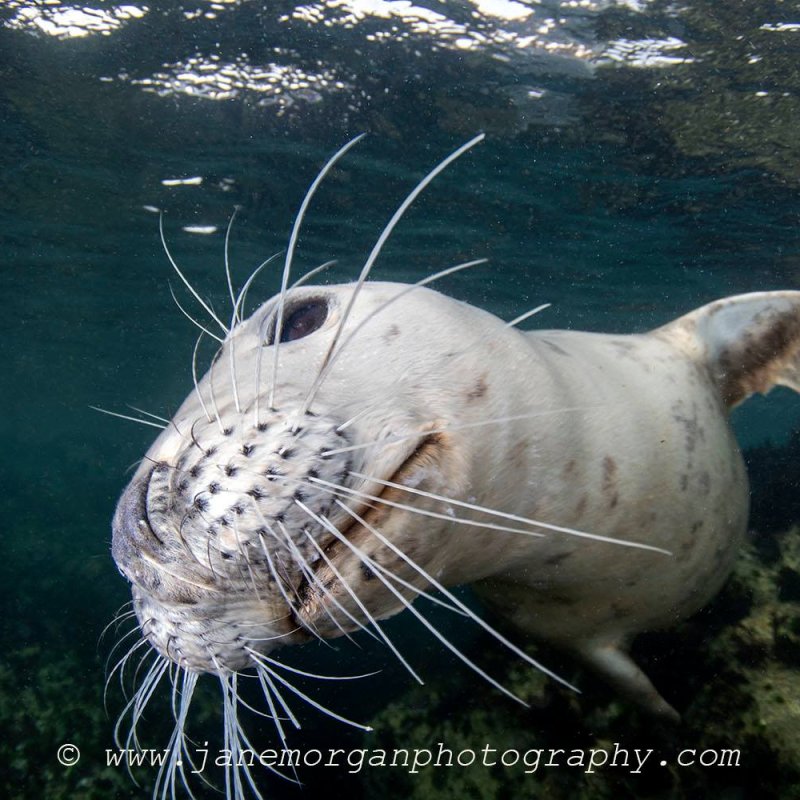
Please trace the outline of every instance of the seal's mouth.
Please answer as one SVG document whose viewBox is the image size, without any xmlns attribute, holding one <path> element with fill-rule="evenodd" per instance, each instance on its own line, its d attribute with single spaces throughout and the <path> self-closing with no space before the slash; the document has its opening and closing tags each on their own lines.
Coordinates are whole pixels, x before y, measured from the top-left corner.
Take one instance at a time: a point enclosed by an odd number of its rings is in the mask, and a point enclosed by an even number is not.
<svg viewBox="0 0 800 800">
<path fill-rule="evenodd" d="M 355 514 L 365 522 L 366 526 L 350 515 L 346 524 L 337 528 L 339 536 L 331 534 L 320 541 L 320 547 L 325 556 L 316 562 L 315 569 L 311 576 L 305 575 L 297 587 L 297 595 L 300 601 L 294 612 L 295 621 L 302 627 L 307 627 L 308 620 L 318 618 L 323 611 L 326 600 L 319 587 L 330 590 L 334 585 L 341 582 L 341 575 L 335 566 L 347 561 L 357 561 L 358 557 L 350 545 L 359 548 L 365 543 L 375 538 L 368 528 L 385 529 L 390 516 L 412 505 L 413 496 L 401 487 L 407 486 L 417 488 L 424 480 L 431 467 L 439 464 L 445 447 L 442 433 L 431 433 L 423 437 L 416 447 L 389 478 L 381 479 L 376 493 L 360 499 L 357 506 L 350 506 Z M 362 563 L 362 568 L 368 576 L 370 570 Z"/>
</svg>

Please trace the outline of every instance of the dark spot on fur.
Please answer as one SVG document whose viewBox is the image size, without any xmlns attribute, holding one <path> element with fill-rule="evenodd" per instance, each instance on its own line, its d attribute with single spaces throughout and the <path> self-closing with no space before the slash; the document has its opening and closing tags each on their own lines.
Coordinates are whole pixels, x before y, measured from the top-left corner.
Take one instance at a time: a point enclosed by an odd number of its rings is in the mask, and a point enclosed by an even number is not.
<svg viewBox="0 0 800 800">
<path fill-rule="evenodd" d="M 396 324 L 392 324 L 385 332 L 382 338 L 385 343 L 389 343 L 393 339 L 397 337 L 400 333 L 400 329 Z"/>
<path fill-rule="evenodd" d="M 304 491 L 298 488 L 293 495 L 294 500 L 302 502 L 306 499 L 306 495 Z"/>
<path fill-rule="evenodd" d="M 208 491 L 212 494 L 217 494 L 220 490 L 220 484 L 215 481 L 210 483 L 208 487 Z"/>
<path fill-rule="evenodd" d="M 182 480 L 178 485 L 177 492 L 181 495 L 187 492 L 188 486 L 188 480 Z"/>
<path fill-rule="evenodd" d="M 249 444 L 243 444 L 241 450 L 242 454 L 246 457 L 249 457 L 253 452 L 255 448 L 255 445 Z"/>
<path fill-rule="evenodd" d="M 263 491 L 258 487 L 254 486 L 246 493 L 251 497 L 257 500 L 263 499 L 265 495 Z"/>
<path fill-rule="evenodd" d="M 285 522 L 285 513 L 283 512 L 279 512 L 275 514 L 274 515 L 274 519 L 276 523 L 281 523 Z"/>
<path fill-rule="evenodd" d="M 204 452 L 205 457 L 210 458 L 216 454 L 217 450 L 217 448 L 212 446 Z"/>
<path fill-rule="evenodd" d="M 569 476 L 573 471 L 576 465 L 575 459 L 571 459 L 565 466 L 563 470 L 563 477 L 565 478 Z"/>
<path fill-rule="evenodd" d="M 194 465 L 189 471 L 190 477 L 194 478 L 198 478 L 202 470 L 202 468 L 198 465 Z"/>
<path fill-rule="evenodd" d="M 208 501 L 201 496 L 196 496 L 193 502 L 194 508 L 201 512 L 206 510 L 208 507 Z"/>
<path fill-rule="evenodd" d="M 516 469 L 524 469 L 527 460 L 526 456 L 529 443 L 528 439 L 524 437 L 517 441 L 511 449 L 508 454 L 509 461 Z"/>
<path fill-rule="evenodd" d="M 488 385 L 486 384 L 485 375 L 483 375 L 477 380 L 472 388 L 467 392 L 466 397 L 468 402 L 477 400 L 485 396 L 488 391 Z"/>
<path fill-rule="evenodd" d="M 564 350 L 559 346 L 553 342 L 547 339 L 541 339 L 541 341 L 553 351 L 562 356 L 570 357 L 570 354 Z"/>
<path fill-rule="evenodd" d="M 374 579 L 375 575 L 371 568 L 366 564 L 360 561 L 360 568 L 365 581 L 370 581 Z"/>
<path fill-rule="evenodd" d="M 225 475 L 229 477 L 233 477 L 237 472 L 238 468 L 233 465 L 229 464 L 224 467 L 224 471 Z"/>
<path fill-rule="evenodd" d="M 267 428 L 269 427 L 268 423 L 264 422 L 260 422 L 257 426 L 257 430 L 260 432 L 264 432 L 269 429 Z"/>
<path fill-rule="evenodd" d="M 619 499 L 617 487 L 617 474 L 618 468 L 614 459 L 609 455 L 604 457 L 602 464 L 603 475 L 602 484 L 602 491 L 604 495 L 608 497 L 611 509 L 616 506 Z"/>
<path fill-rule="evenodd" d="M 277 453 L 279 457 L 285 460 L 291 459 L 294 455 L 294 450 L 281 448 Z"/>
<path fill-rule="evenodd" d="M 233 427 L 226 427 L 222 432 L 225 437 L 230 436 L 233 432 Z"/>
</svg>

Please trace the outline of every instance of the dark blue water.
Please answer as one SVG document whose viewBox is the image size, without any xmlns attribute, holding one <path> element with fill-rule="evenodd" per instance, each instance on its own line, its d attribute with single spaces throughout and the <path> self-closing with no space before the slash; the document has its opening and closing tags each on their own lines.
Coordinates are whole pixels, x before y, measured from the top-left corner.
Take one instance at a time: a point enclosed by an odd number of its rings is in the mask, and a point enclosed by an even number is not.
<svg viewBox="0 0 800 800">
<path fill-rule="evenodd" d="M 508 318 L 544 301 L 554 304 L 536 324 L 592 330 L 643 331 L 725 294 L 799 286 L 800 75 L 796 18 L 779 2 L 683 4 L 458 3 L 205 3 L 152 2 L 142 8 L 11 1 L 0 7 L 0 230 L 3 363 L 0 582 L 4 610 L 0 632 L 0 793 L 11 798 L 147 797 L 149 772 L 140 790 L 119 769 L 103 766 L 123 694 L 111 688 L 108 717 L 103 708 L 104 663 L 115 637 L 98 644 L 100 632 L 129 594 L 109 555 L 111 514 L 127 475 L 153 438 L 154 430 L 99 414 L 90 405 L 126 413 L 129 403 L 169 417 L 191 386 L 190 358 L 196 334 L 170 298 L 169 284 L 178 287 L 158 238 L 158 208 L 173 255 L 215 308 L 226 308 L 223 249 L 225 226 L 238 206 L 229 254 L 239 286 L 265 257 L 285 247 L 296 209 L 322 162 L 351 136 L 368 133 L 322 186 L 299 240 L 297 270 L 336 258 L 326 281 L 352 280 L 393 209 L 430 167 L 480 130 L 487 138 L 440 177 L 412 207 L 378 260 L 373 278 L 412 281 L 466 259 L 487 258 L 487 265 L 444 280 L 438 288 Z M 782 389 L 735 412 L 734 421 L 742 445 L 753 449 L 754 519 L 762 561 L 783 576 L 784 616 L 795 610 L 785 532 L 796 521 L 798 398 Z M 776 796 L 786 796 L 797 775 L 794 751 L 759 739 L 731 722 L 769 772 Z M 408 686 L 403 673 L 390 665 L 385 680 L 365 692 L 341 690 L 351 713 L 367 720 Z M 730 791 L 743 798 L 758 784 L 754 760 L 747 770 L 719 781 L 687 771 L 672 778 L 683 791 Z M 781 661 L 789 710 L 778 722 L 783 740 L 800 734 L 795 653 Z M 306 797 L 324 796 L 329 781 L 355 796 L 369 796 L 375 785 L 340 772 L 306 776 Z M 461 669 L 400 621 L 395 624 L 433 676 Z M 278 270 L 263 273 L 249 293 L 253 307 L 277 291 Z M 66 769 L 55 760 L 59 745 L 75 741 L 84 753 L 79 765 Z M 303 742 L 324 742 L 332 733 L 310 715 Z M 626 784 L 620 796 L 658 796 L 652 782 Z M 315 659 L 357 670 L 359 658 L 316 655 Z M 702 739 L 703 717 L 697 715 L 686 740 Z M 476 683 L 494 708 L 505 700 Z M 468 647 L 476 635 L 464 629 L 453 633 Z M 728 621 L 725 598 L 716 618 Z M 440 779 L 433 797 L 450 791 Z"/>
</svg>

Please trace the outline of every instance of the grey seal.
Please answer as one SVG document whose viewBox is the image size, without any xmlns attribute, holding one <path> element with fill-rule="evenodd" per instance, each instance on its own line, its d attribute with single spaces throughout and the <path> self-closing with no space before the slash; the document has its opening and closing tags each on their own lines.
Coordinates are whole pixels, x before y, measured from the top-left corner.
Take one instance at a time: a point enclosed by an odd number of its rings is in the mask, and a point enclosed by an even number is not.
<svg viewBox="0 0 800 800">
<path fill-rule="evenodd" d="M 509 653 L 546 670 L 519 646 L 528 635 L 576 654 L 627 697 L 655 714 L 675 719 L 677 715 L 627 653 L 631 639 L 639 632 L 670 626 L 703 606 L 727 579 L 748 522 L 748 486 L 743 462 L 729 425 L 727 412 L 750 395 L 780 384 L 800 391 L 800 291 L 774 291 L 730 297 L 703 306 L 656 330 L 632 336 L 544 330 L 525 333 L 482 310 L 421 285 L 368 282 L 369 271 L 390 231 L 422 188 L 477 138 L 446 159 L 414 189 L 383 232 L 356 283 L 330 286 L 289 285 L 291 261 L 302 215 L 318 183 L 345 148 L 328 163 L 304 200 L 286 256 L 282 290 L 245 320 L 232 287 L 233 316 L 229 326 L 201 301 L 221 330 L 215 361 L 156 439 L 120 499 L 113 523 L 113 557 L 132 587 L 134 611 L 146 644 L 158 654 L 133 707 L 134 725 L 156 682 L 167 672 L 179 683 L 172 771 L 173 780 L 196 676 L 208 671 L 220 679 L 225 700 L 226 742 L 248 742 L 236 719 L 236 675 L 249 670 L 257 675 L 282 742 L 291 698 L 323 706 L 292 686 L 280 653 L 291 645 L 366 632 L 382 640 L 417 679 L 419 675 L 381 626 L 380 621 L 407 609 L 441 642 L 503 692 L 507 690 L 465 655 L 411 603 L 421 593 L 490 631 Z M 512 642 L 448 590 L 469 583 L 521 636 Z"/>
</svg>

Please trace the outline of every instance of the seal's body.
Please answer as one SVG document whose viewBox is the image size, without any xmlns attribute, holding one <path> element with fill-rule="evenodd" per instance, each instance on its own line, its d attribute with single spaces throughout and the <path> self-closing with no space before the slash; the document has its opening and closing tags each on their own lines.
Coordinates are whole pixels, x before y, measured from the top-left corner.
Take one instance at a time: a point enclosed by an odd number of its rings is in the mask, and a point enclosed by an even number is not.
<svg viewBox="0 0 800 800">
<path fill-rule="evenodd" d="M 120 502 L 114 522 L 114 558 L 133 585 L 135 607 L 144 633 L 161 654 L 188 670 L 226 673 L 280 662 L 280 646 L 349 634 L 402 610 L 421 591 L 472 582 L 497 612 L 521 630 L 579 654 L 623 692 L 656 713 L 675 714 L 625 652 L 632 635 L 681 620 L 704 604 L 725 581 L 746 527 L 749 495 L 743 463 L 727 421 L 728 407 L 779 382 L 800 390 L 800 292 L 769 292 L 719 300 L 646 335 L 618 336 L 557 331 L 521 333 L 488 313 L 425 288 L 367 282 L 356 291 L 352 285 L 303 287 L 270 301 L 229 333 L 213 366 L 149 451 Z"/>
</svg>

